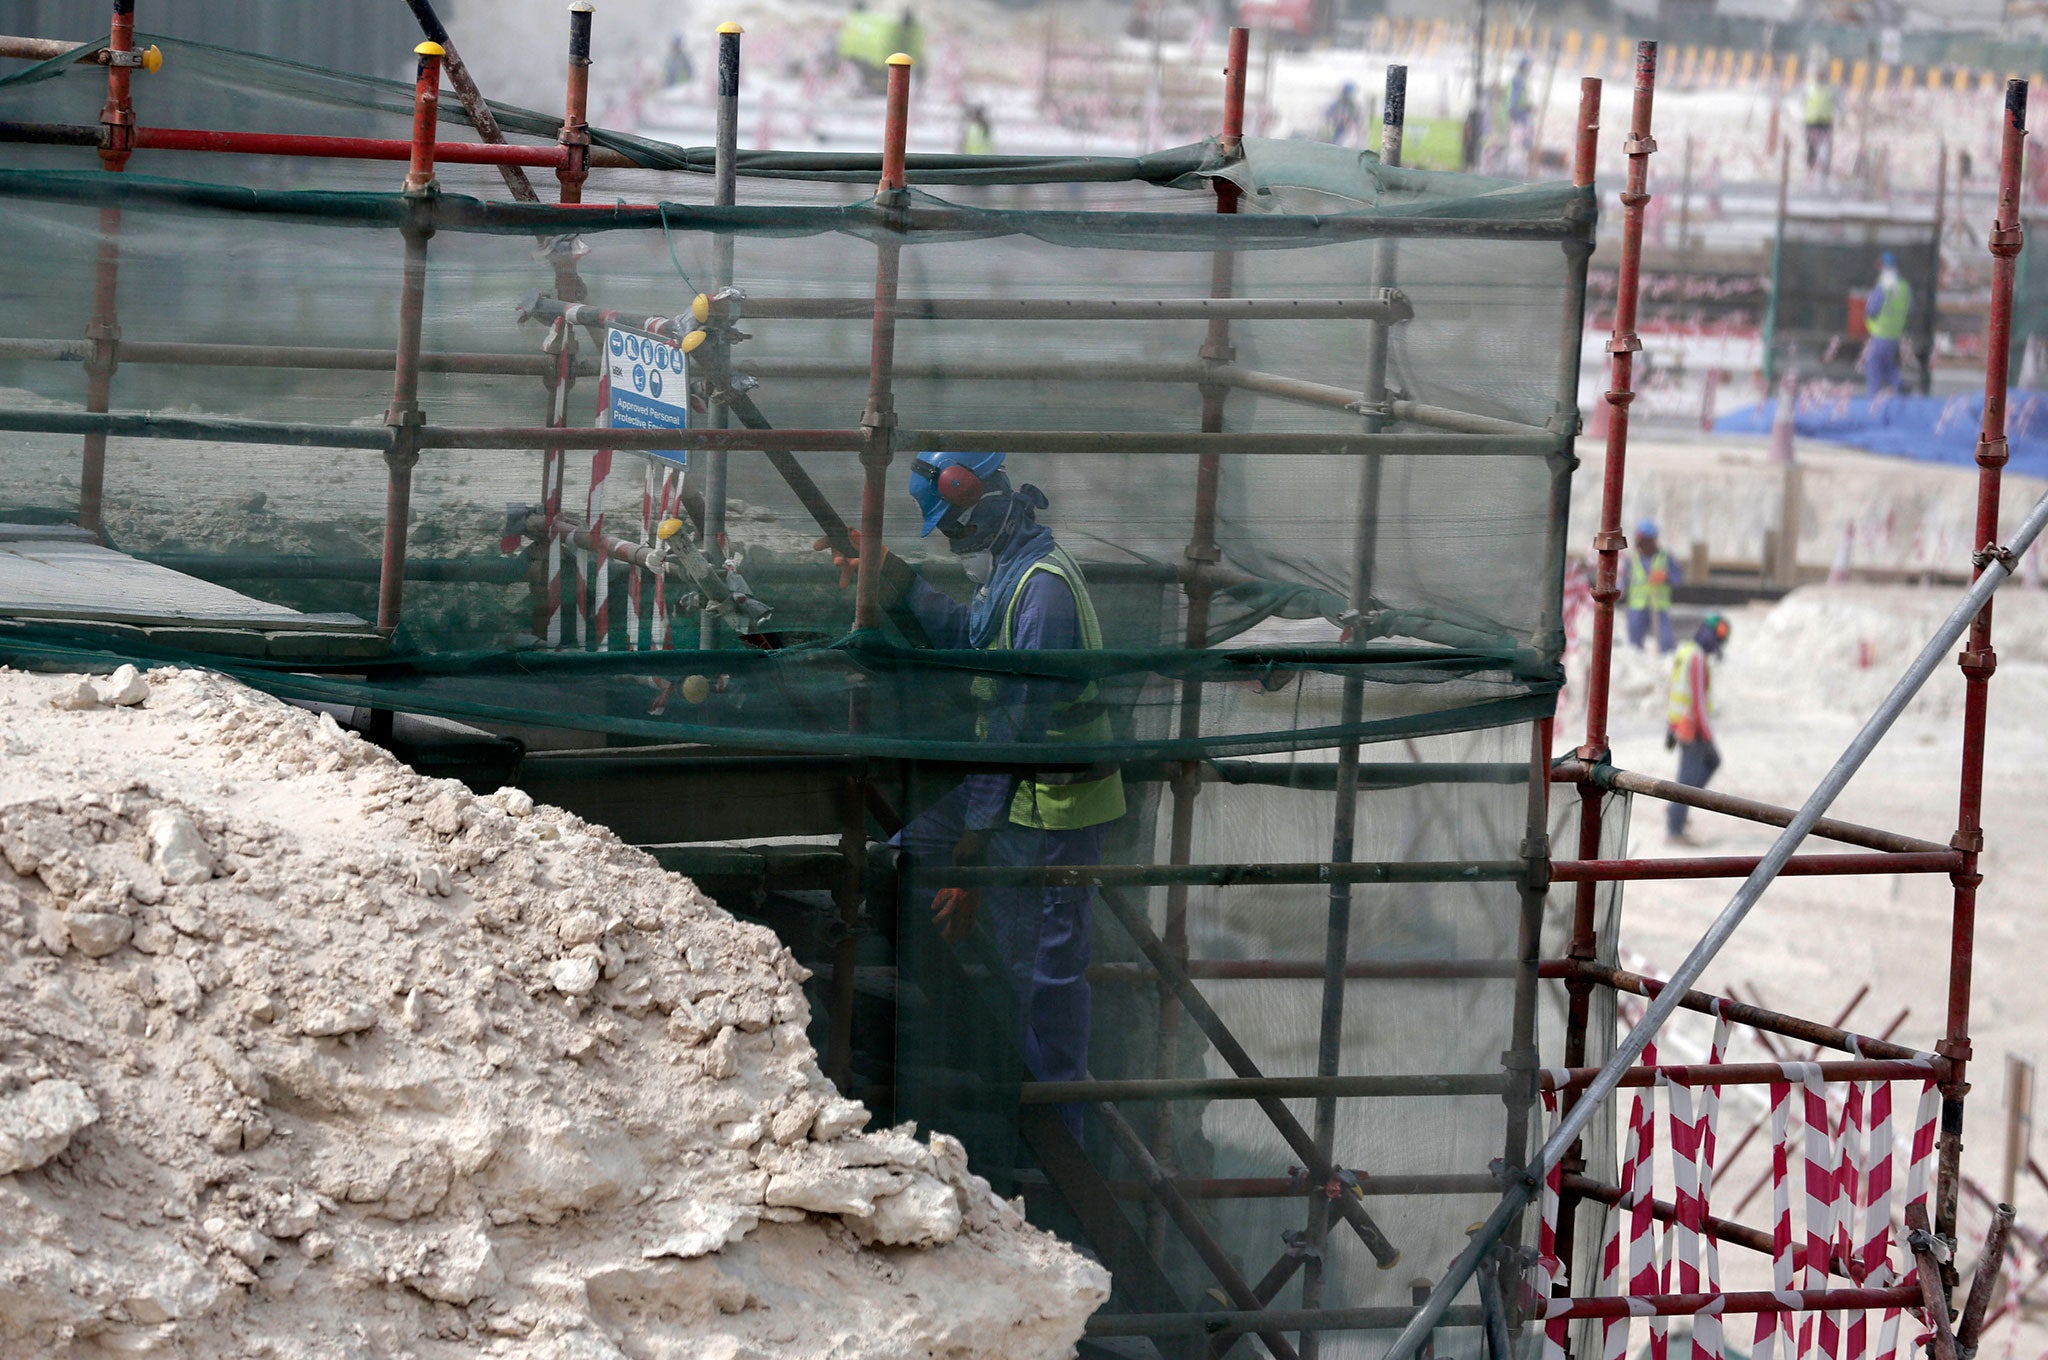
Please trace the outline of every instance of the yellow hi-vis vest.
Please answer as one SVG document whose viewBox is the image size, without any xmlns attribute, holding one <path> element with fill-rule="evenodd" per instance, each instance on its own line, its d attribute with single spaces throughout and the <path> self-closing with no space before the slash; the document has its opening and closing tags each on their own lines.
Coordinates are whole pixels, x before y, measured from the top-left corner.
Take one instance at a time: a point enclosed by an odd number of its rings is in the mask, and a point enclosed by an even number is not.
<svg viewBox="0 0 2048 1360">
<path fill-rule="evenodd" d="M 1702 716 L 1711 716 L 1710 690 L 1712 669 L 1707 664 L 1703 649 L 1696 639 L 1688 639 L 1677 648 L 1673 657 L 1667 701 L 1667 726 L 1681 742 L 1697 741 L 1700 737 Z M 1691 667 L 1696 658 L 1702 662 L 1703 670 L 1700 699 L 1705 714 L 1695 711 L 1690 675 Z"/>
<path fill-rule="evenodd" d="M 1895 340 L 1902 337 L 1907 326 L 1911 305 L 1911 288 L 1902 278 L 1886 291 L 1884 303 L 1877 314 L 1866 319 L 1867 332 L 1874 338 Z"/>
<path fill-rule="evenodd" d="M 1833 124 L 1836 114 L 1836 100 L 1832 87 L 1816 83 L 1806 90 L 1804 100 L 1804 123 L 1808 125 Z"/>
<path fill-rule="evenodd" d="M 1127 809 L 1120 773 L 1114 768 L 1103 774 L 1092 769 L 1071 773 L 1042 773 L 1020 780 L 1008 813 L 1013 823 L 1041 829 L 1080 829 L 1114 821 Z M 1034 574 L 1043 572 L 1063 580 L 1073 594 L 1084 649 L 1098 650 L 1103 646 L 1100 625 L 1079 566 L 1063 549 L 1056 547 L 1024 572 L 1004 607 L 1002 628 L 991 647 L 1006 650 L 1012 646 L 1013 625 L 1024 587 Z M 1072 698 L 1052 705 L 1046 736 L 1048 742 L 1106 742 L 1112 737 L 1108 715 L 1100 701 L 1098 684 L 1091 680 Z M 981 709 L 976 722 L 977 739 L 986 740 L 991 725 L 986 711 L 996 700 L 999 682 L 992 676 L 975 677 L 970 688 Z"/>
<path fill-rule="evenodd" d="M 1646 562 L 1637 554 L 1632 554 L 1629 561 L 1629 580 L 1625 607 L 1631 611 L 1669 612 L 1672 604 L 1670 561 L 1668 550 L 1661 549 Z"/>
</svg>

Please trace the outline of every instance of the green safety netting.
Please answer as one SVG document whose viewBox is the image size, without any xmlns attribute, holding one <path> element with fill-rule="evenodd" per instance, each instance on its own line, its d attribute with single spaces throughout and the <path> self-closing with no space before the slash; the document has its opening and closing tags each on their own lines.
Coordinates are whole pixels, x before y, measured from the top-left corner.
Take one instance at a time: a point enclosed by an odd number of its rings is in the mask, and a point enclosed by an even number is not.
<svg viewBox="0 0 2048 1360">
<path fill-rule="evenodd" d="M 1526 781 L 1533 724 L 1553 710 L 1591 192 L 1396 169 L 1341 148 L 1250 140 L 1236 158 L 1212 144 L 1129 158 L 914 157 L 903 201 L 872 201 L 873 157 L 745 152 L 739 206 L 711 208 L 705 151 L 594 131 L 643 168 L 593 170 L 581 209 L 510 203 L 495 168 L 444 165 L 430 205 L 401 198 L 402 165 L 138 151 L 121 175 L 94 168 L 89 149 L 14 142 L 0 162 L 0 221 L 23 268 L 0 296 L 0 656 L 37 665 L 179 662 L 220 668 L 285 697 L 453 718 L 522 737 L 567 728 L 588 742 L 850 761 L 906 817 L 939 801 L 964 770 L 1122 766 L 1129 806 L 1099 850 L 1139 879 L 1104 891 L 1088 936 L 1096 1011 L 1089 1075 L 1102 1079 L 1227 1076 L 1211 1037 L 1183 1025 L 1163 1044 L 1159 984 L 1134 941 L 1183 918 L 1190 957 L 1276 964 L 1272 976 L 1204 976 L 1201 988 L 1270 1074 L 1314 1072 L 1330 885 L 1239 882 L 1201 866 L 1349 859 L 1426 868 L 1353 888 L 1343 1070 L 1458 1078 L 1472 1091 L 1340 1101 L 1333 1156 L 1367 1174 L 1464 1178 L 1462 1191 L 1372 1200 L 1405 1265 L 1381 1271 L 1353 1238 L 1332 1242 L 1327 1304 L 1406 1305 L 1411 1280 L 1441 1268 L 1537 1114 L 1523 1084 L 1556 997 L 1538 1005 L 1527 928 L 1568 908 L 1535 888 Z M 597 425 L 607 328 L 556 322 L 560 287 L 629 318 L 682 318 L 723 280 L 720 241 L 730 244 L 733 287 L 680 381 L 693 424 L 854 432 L 868 403 L 877 261 L 899 259 L 886 541 L 894 555 L 960 601 L 971 587 L 940 541 L 917 536 L 907 463 L 932 447 L 1005 449 L 1011 478 L 1043 488 L 1042 521 L 1085 570 L 1104 645 L 1062 652 L 938 647 L 900 607 L 861 631 L 805 499 L 759 450 L 726 455 L 725 544 L 699 543 L 698 508 L 649 508 L 666 490 L 701 498 L 712 461 L 568 449 L 556 485 L 535 441 L 465 437 L 464 429 L 541 426 L 557 408 L 547 378 L 569 343 L 568 427 Z M 891 1043 L 855 1046 L 856 1093 L 966 1137 L 978 1166 L 1052 1225 L 1093 1240 L 1047 1177 L 1046 1106 L 1018 1105 L 1024 1075 L 1000 951 L 941 943 L 928 920 L 933 864 L 874 849 L 860 958 L 896 980 L 862 996 Z M 410 88 L 168 41 L 165 69 L 137 85 L 139 124 L 404 138 Z M 375 631 L 404 230 L 430 226 L 404 605 L 389 637 Z M 1128 1108 L 1185 1176 L 1285 1183 L 1290 1151 L 1250 1102 L 1195 1099 Z M 988 742 L 977 733 L 979 679 L 1096 685 L 1108 722 L 1074 741 Z M 99 68 L 55 61 L 0 81 L 0 121 L 89 126 L 105 93 Z M 1254 1277 L 1302 1221 L 1298 1194 L 1205 1204 L 1210 1225 Z M 864 469 L 847 441 L 793 453 L 823 500 L 857 523 Z M 1119 1311 L 1206 1307 L 1204 1269 L 1184 1243 L 1159 1247 L 1165 1294 L 1121 1293 Z M 1136 1167 L 1092 1115 L 1077 1145 L 1147 1242 Z M 604 535 L 700 564 L 662 577 L 578 546 L 601 510 Z M 1356 844 L 1332 846 L 1342 759 L 1363 743 Z M 663 854 L 686 869 L 718 862 L 679 807 Z M 101 514 L 80 528 L 84 443 L 105 436 Z M 501 105 L 498 119 L 517 141 L 551 142 L 554 119 Z M 834 894 L 759 882 L 754 907 L 804 899 L 829 916 Z M 92 364 L 112 340 L 107 416 L 85 410 Z M 1213 476 L 1213 549 L 1197 540 L 1203 476 Z M 700 619 L 703 602 L 739 589 L 759 605 Z M 777 833 L 815 852 L 828 828 L 792 820 Z M 110 281 L 119 334 L 94 323 L 98 282 Z M 1217 177 L 1244 191 L 1240 214 L 1214 213 Z M 1364 1357 L 1385 1339 L 1361 1332 L 1325 1349 Z M 1477 1354 L 1476 1332 L 1451 1330 L 1438 1353 Z M 1173 780 L 1191 801 L 1177 855 Z M 881 839 L 896 828 L 870 806 L 860 830 Z M 1237 311 L 1207 307 L 1222 279 Z"/>
</svg>

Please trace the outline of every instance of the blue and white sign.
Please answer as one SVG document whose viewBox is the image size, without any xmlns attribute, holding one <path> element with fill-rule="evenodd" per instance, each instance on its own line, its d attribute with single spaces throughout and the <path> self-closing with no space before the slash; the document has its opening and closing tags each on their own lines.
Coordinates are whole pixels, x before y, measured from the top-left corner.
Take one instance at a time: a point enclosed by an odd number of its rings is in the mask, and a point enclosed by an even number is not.
<svg viewBox="0 0 2048 1360">
<path fill-rule="evenodd" d="M 606 344 L 609 384 L 608 426 L 617 429 L 684 429 L 689 427 L 689 387 L 686 356 L 680 346 L 616 329 L 607 329 Z M 686 450 L 648 450 L 649 456 L 687 467 Z"/>
</svg>

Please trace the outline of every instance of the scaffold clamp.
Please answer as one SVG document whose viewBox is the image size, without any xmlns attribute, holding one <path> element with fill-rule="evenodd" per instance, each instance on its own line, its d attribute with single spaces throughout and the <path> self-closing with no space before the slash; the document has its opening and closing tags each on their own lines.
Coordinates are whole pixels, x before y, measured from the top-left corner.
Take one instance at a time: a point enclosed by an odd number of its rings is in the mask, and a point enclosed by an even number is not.
<svg viewBox="0 0 2048 1360">
<path fill-rule="evenodd" d="M 1972 564 L 1980 570 L 1995 561 L 2010 573 L 2015 570 L 2017 562 L 2016 555 L 2006 546 L 1993 543 L 1989 543 L 1972 554 Z"/>
</svg>

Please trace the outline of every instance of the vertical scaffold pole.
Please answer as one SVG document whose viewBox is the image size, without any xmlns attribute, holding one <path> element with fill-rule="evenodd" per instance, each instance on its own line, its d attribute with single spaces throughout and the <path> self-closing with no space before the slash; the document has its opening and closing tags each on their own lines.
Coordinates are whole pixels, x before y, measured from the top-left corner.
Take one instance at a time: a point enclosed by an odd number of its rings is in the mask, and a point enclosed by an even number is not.
<svg viewBox="0 0 2048 1360">
<path fill-rule="evenodd" d="M 419 457 L 418 434 L 425 418 L 417 400 L 428 242 L 433 233 L 438 187 L 433 170 L 443 48 L 436 42 L 423 42 L 415 48 L 418 58 L 411 154 L 403 191 L 406 213 L 402 230 L 405 246 L 392 401 L 385 418 L 392 434 L 385 454 L 388 474 L 376 629 L 387 637 L 398 628 L 402 606 L 412 471 Z"/>
<path fill-rule="evenodd" d="M 1978 860 L 1984 845 L 1982 810 L 1989 681 L 1997 666 L 1992 641 L 1992 605 L 1988 600 L 1971 622 L 1966 649 L 1957 657 L 1966 683 L 1957 831 L 1950 844 L 1966 858 L 1951 876 L 1954 889 L 1946 1035 L 1936 1048 L 1951 1064 L 1944 1085 L 1935 1222 L 1937 1232 L 1954 1238 L 1968 1063 L 1972 1053 L 1969 1031 L 1977 890 L 1981 881 Z M 2019 204 L 2029 82 L 2015 78 L 2006 84 L 1997 214 L 1990 236 L 1993 272 L 1986 336 L 1983 419 L 1976 455 L 1979 471 L 1973 562 L 1973 580 L 1995 560 L 2013 566 L 1998 542 L 2002 471 L 2008 459 L 2006 413 L 2014 283 L 2023 237 Z M 1953 1269 L 1944 1270 L 1953 1286 Z"/>
<path fill-rule="evenodd" d="M 1220 458 L 1207 450 L 1198 456 L 1191 538 L 1184 555 L 1187 569 L 1185 644 L 1192 651 L 1207 647 L 1212 588 L 1204 574 L 1221 558 L 1215 539 Z M 1220 153 L 1227 160 L 1241 155 L 1249 52 L 1249 29 L 1234 26 L 1229 33 Z M 1171 783 L 1170 864 L 1191 864 L 1195 804 L 1200 788 L 1200 761 L 1183 761 Z M 1160 990 L 1155 1073 L 1162 1078 L 1177 1074 L 1180 1003 L 1162 979 Z M 1179 883 L 1168 888 L 1163 940 L 1176 963 L 1184 964 L 1188 956 L 1187 923 L 1188 887 Z M 1183 680 L 1176 731 L 1183 742 L 1199 737 L 1201 728 L 1202 682 L 1198 677 Z M 1170 1169 L 1175 1167 L 1172 1151 L 1173 1105 L 1164 1101 L 1156 1108 L 1150 1133 L 1153 1156 Z M 1200 355 L 1205 364 L 1221 366 L 1233 360 L 1227 320 L 1211 319 Z M 1208 433 L 1221 432 L 1228 388 L 1221 384 L 1202 384 L 1200 430 Z M 1212 296 L 1226 297 L 1234 293 L 1235 254 L 1220 250 L 1212 256 Z M 1233 181 L 1220 176 L 1213 179 L 1218 214 L 1235 214 L 1240 189 Z M 1167 1225 L 1163 1211 L 1148 1208 L 1148 1236 L 1156 1256 L 1163 1248 Z"/>
<path fill-rule="evenodd" d="M 95 414 L 108 411 L 119 343 L 118 293 L 122 222 L 121 208 L 110 206 L 99 210 L 94 297 L 86 334 L 91 346 L 84 366 L 87 379 L 86 410 Z M 100 159 L 107 172 L 123 172 L 133 149 L 134 127 L 131 93 L 133 67 L 122 61 L 133 50 L 134 0 L 114 0 L 109 33 L 107 97 L 102 109 Z M 82 438 L 79 509 L 79 527 L 95 532 L 101 528 L 104 493 L 106 434 L 90 432 Z"/>
<path fill-rule="evenodd" d="M 1634 354 L 1642 347 L 1635 331 L 1649 156 L 1656 150 L 1651 130 L 1658 44 L 1646 40 L 1637 46 L 1630 131 L 1624 145 L 1629 167 L 1621 200 L 1624 210 L 1622 247 L 1618 267 L 1614 327 L 1606 348 L 1610 358 L 1609 419 L 1599 528 L 1594 543 L 1597 556 L 1594 627 L 1588 668 L 1586 734 L 1578 756 L 1590 763 L 1605 762 L 1609 753 L 1608 714 L 1619 557 L 1626 545 L 1621 520 Z M 1599 885 L 1589 882 L 1578 885 L 1568 956 L 1589 961 L 1596 957 L 1595 920 Z M 1575 982 L 1569 992 L 1565 1041 L 1566 1063 L 1584 1065 L 1592 989 Z M 1590 783 L 1581 787 L 1579 857 L 1598 858 L 1601 837 L 1601 791 Z M 1567 1195 L 1560 1206 L 1559 1240 L 1568 1245 L 1576 1201 Z M 1568 1114 L 1579 1096 L 1567 1092 L 1563 1107 Z M 1571 1160 L 1582 1161 L 1582 1152 L 1575 1149 Z"/>
<path fill-rule="evenodd" d="M 878 241 L 867 404 L 860 421 L 867 440 L 860 454 L 863 479 L 854 625 L 858 632 L 878 627 L 881 617 L 881 567 L 883 555 L 887 472 L 893 457 L 896 422 L 893 400 L 893 370 L 901 240 L 892 234 Z M 825 1073 L 844 1091 L 849 1090 L 859 919 L 865 874 L 865 842 L 868 772 L 863 766 L 844 791 L 842 848 L 848 866 L 838 896 L 842 927 L 835 947 Z M 902 52 L 889 56 L 882 176 L 873 202 L 894 225 L 900 222 L 908 202 L 905 162 L 913 59 Z M 856 690 L 849 705 L 849 728 L 858 732 L 868 720 L 866 696 Z"/>
<path fill-rule="evenodd" d="M 717 97 L 714 161 L 714 205 L 735 205 L 742 27 L 729 21 L 718 28 Z M 724 556 L 726 536 L 728 453 L 723 449 L 704 451 L 704 513 L 703 540 L 706 551 L 718 559 Z M 730 234 L 721 232 L 713 236 L 713 294 L 730 286 L 733 276 L 734 241 Z M 700 619 L 700 646 L 709 649 L 717 643 L 719 622 L 715 612 L 707 607 Z M 719 429 L 728 426 L 731 417 L 727 404 L 713 395 L 713 422 Z M 721 358 L 715 387 L 722 389 L 729 378 L 729 366 Z"/>
<path fill-rule="evenodd" d="M 1334 1077 L 1341 1064 L 1352 898 L 1350 883 L 1332 884 L 1329 896 L 1317 1064 L 1318 1076 Z M 1362 621 L 1370 605 L 1376 550 L 1381 460 L 1376 454 L 1365 459 L 1355 525 L 1350 613 L 1354 621 Z M 1348 737 L 1339 747 L 1332 832 L 1331 862 L 1350 862 L 1355 856 L 1360 743 Z M 1323 1252 L 1332 1212 L 1327 1196 L 1309 1198 L 1301 1307 L 1322 1307 L 1327 1263 Z M 1376 432 L 1388 423 L 1383 414 L 1391 322 L 1374 320 L 1367 331 L 1364 388 L 1365 428 Z M 1399 166 L 1405 125 L 1406 66 L 1387 66 L 1381 137 L 1381 161 L 1390 166 Z M 1313 1133 L 1319 1154 L 1333 1165 L 1338 1103 L 1326 1095 L 1315 1100 Z M 1362 721 L 1364 682 L 1354 666 L 1343 680 L 1340 724 L 1348 732 Z M 1396 273 L 1396 243 L 1384 238 L 1375 243 L 1371 280 L 1375 289 L 1392 288 Z M 1299 1333 L 1297 1344 L 1303 1360 L 1318 1360 L 1322 1333 L 1312 1330 Z"/>
</svg>

